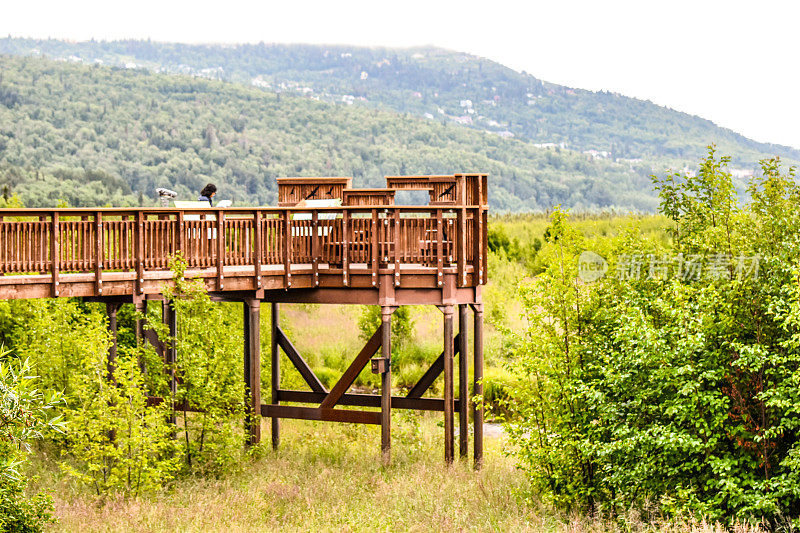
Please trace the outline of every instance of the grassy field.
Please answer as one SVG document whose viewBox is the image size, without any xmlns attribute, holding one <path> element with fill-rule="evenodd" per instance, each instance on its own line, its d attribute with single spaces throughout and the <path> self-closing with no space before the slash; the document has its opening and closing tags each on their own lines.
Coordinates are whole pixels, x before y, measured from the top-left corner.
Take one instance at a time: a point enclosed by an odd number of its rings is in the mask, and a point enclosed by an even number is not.
<svg viewBox="0 0 800 533">
<path fill-rule="evenodd" d="M 524 476 L 503 452 L 502 437 L 488 437 L 485 468 L 475 474 L 468 463 L 458 461 L 451 467 L 444 467 L 439 417 L 394 413 L 393 463 L 389 468 L 379 467 L 379 431 L 377 427 L 284 421 L 281 449 L 258 448 L 239 470 L 219 479 L 183 479 L 160 493 L 131 498 L 98 498 L 66 479 L 46 456 L 40 453 L 34 467 L 41 474 L 37 485 L 53 492 L 58 522 L 50 531 L 122 532 L 199 531 L 555 531 L 723 531 L 719 527 L 701 523 L 656 521 L 647 525 L 637 515 L 613 522 L 595 518 L 562 515 L 526 497 Z"/>
</svg>

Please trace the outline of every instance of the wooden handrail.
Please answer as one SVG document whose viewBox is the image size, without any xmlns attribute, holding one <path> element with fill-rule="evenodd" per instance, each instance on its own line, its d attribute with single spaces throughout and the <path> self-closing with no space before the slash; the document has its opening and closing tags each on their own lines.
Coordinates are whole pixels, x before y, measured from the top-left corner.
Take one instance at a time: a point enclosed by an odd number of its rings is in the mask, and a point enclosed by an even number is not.
<svg viewBox="0 0 800 533">
<path fill-rule="evenodd" d="M 173 209 L 169 208 L 39 209 L 0 209 L 0 275 L 30 275 L 48 271 L 52 277 L 53 296 L 59 296 L 59 277 L 69 273 L 92 273 L 96 294 L 103 295 L 103 278 L 112 271 L 136 271 L 133 291 L 137 294 L 145 293 L 146 271 L 167 271 L 170 256 L 180 250 L 189 268 L 206 268 L 214 270 L 216 290 L 225 290 L 225 266 L 253 266 L 254 286 L 260 286 L 262 268 L 282 266 L 286 289 L 292 288 L 293 265 L 309 265 L 316 286 L 322 272 L 338 271 L 345 288 L 356 269 L 366 269 L 375 286 L 380 269 L 390 268 L 395 284 L 399 286 L 401 268 L 411 265 L 433 269 L 440 283 L 444 269 L 458 274 L 457 286 L 485 284 L 486 252 L 486 206 L 348 206 L 317 208 L 213 208 Z M 472 267 L 473 274 L 468 283 L 467 265 Z"/>
</svg>

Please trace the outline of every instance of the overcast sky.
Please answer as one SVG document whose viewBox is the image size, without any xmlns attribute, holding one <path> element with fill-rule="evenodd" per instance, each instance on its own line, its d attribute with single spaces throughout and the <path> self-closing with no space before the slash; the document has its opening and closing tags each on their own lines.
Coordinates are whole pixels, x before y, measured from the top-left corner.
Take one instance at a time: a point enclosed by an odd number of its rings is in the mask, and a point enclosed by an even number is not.
<svg viewBox="0 0 800 533">
<path fill-rule="evenodd" d="M 0 35 L 65 38 L 73 40 L 139 38 L 184 42 L 291 42 L 388 46 L 434 45 L 484 56 L 547 81 L 592 90 L 610 90 L 701 116 L 757 140 L 800 147 L 800 69 L 800 2 L 790 0 L 710 1 L 703 0 L 575 1 L 511 1 L 500 0 L 445 2 L 410 0 L 391 2 L 344 0 L 259 1 L 232 0 L 208 2 L 202 0 L 72 1 L 4 1 L 0 18 Z"/>
</svg>

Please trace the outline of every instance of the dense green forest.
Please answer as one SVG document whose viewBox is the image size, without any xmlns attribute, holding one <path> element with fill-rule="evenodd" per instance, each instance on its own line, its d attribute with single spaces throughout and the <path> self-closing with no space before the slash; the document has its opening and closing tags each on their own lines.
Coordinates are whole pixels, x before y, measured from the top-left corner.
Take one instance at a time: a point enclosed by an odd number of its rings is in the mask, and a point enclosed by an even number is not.
<svg viewBox="0 0 800 533">
<path fill-rule="evenodd" d="M 653 209 L 655 204 L 647 176 L 651 168 L 596 160 L 572 151 L 539 149 L 528 142 L 503 138 L 469 129 L 357 106 L 337 106 L 290 95 L 270 93 L 237 84 L 180 75 L 154 74 L 148 71 L 72 64 L 41 59 L 0 56 L 0 187 L 18 195 L 27 207 L 56 205 L 61 200 L 72 206 L 154 204 L 155 187 L 174 188 L 183 198 L 194 199 L 204 184 L 213 180 L 220 188 L 219 198 L 230 198 L 238 205 L 275 204 L 276 176 L 353 175 L 356 186 L 381 186 L 384 175 L 470 171 L 488 172 L 491 176 L 490 204 L 500 211 L 544 210 L 558 203 L 582 209 L 600 208 Z"/>
<path fill-rule="evenodd" d="M 400 49 L 341 46 L 261 44 L 222 45 L 194 45 L 145 41 L 81 42 L 10 38 L 0 39 L 0 54 L 39 55 L 90 64 L 98 62 L 114 66 L 134 66 L 170 73 L 181 73 L 262 86 L 267 90 L 296 93 L 333 102 L 350 102 L 420 116 L 427 115 L 440 122 L 457 122 L 478 129 L 541 143 L 564 143 L 566 148 L 580 152 L 595 149 L 609 158 L 682 161 L 693 164 L 713 142 L 725 153 L 734 154 L 733 162 L 753 170 L 762 157 L 775 155 L 800 161 L 800 150 L 786 147 L 754 142 L 732 131 L 718 127 L 710 121 L 619 94 L 580 90 L 542 81 L 526 73 L 520 73 L 488 59 L 432 47 Z M 532 53 L 548 53 L 543 49 Z"/>
</svg>

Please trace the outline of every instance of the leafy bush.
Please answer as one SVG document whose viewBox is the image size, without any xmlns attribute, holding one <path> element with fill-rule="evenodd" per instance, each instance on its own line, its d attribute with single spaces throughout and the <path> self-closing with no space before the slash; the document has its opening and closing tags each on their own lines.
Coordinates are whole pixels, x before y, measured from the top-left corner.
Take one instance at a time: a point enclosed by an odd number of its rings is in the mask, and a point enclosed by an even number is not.
<svg viewBox="0 0 800 533">
<path fill-rule="evenodd" d="M 774 527 L 785 517 L 800 519 L 800 468 L 797 429 L 800 425 L 800 395 L 797 383 L 800 372 L 800 210 L 800 191 L 791 171 L 782 172 L 776 159 L 762 162 L 762 175 L 750 183 L 751 205 L 739 206 L 724 158 L 717 158 L 712 148 L 696 175 L 674 175 L 655 180 L 662 199 L 661 211 L 673 221 L 671 244 L 644 239 L 634 226 L 618 236 L 593 243 L 596 251 L 608 259 L 616 273 L 590 285 L 577 278 L 577 257 L 588 244 L 559 211 L 553 215 L 548 241 L 539 253 L 546 270 L 520 288 L 529 325 L 524 331 L 508 334 L 516 358 L 512 368 L 522 379 L 509 390 L 519 421 L 510 425 L 510 434 L 535 491 L 565 508 L 614 513 L 655 503 L 666 513 L 688 512 L 723 521 L 747 520 Z M 696 257 L 707 276 L 696 279 L 685 272 L 664 276 L 645 267 L 639 277 L 622 276 L 632 253 L 651 263 L 662 256 L 676 257 L 676 263 Z M 736 257 L 760 257 L 758 270 L 742 271 Z"/>
<path fill-rule="evenodd" d="M 63 426 L 54 408 L 63 401 L 58 394 L 43 393 L 37 386 L 37 378 L 32 375 L 32 369 L 29 362 L 7 359 L 8 351 L 0 351 L 0 531 L 37 532 L 53 520 L 51 515 L 52 503 L 50 497 L 40 493 L 29 498 L 25 495 L 26 479 L 20 469 L 31 441 L 42 438 L 44 431 L 60 431 Z"/>
</svg>

